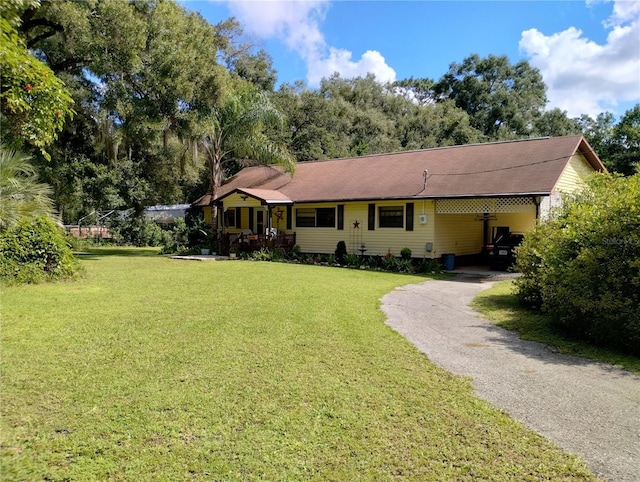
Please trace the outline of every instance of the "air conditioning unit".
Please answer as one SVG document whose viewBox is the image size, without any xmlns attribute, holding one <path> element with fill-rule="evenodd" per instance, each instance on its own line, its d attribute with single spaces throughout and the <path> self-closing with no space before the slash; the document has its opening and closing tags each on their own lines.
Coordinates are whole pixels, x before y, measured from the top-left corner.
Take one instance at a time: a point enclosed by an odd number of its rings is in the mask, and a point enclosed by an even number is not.
<svg viewBox="0 0 640 482">
<path fill-rule="evenodd" d="M 422 224 L 427 224 L 427 216 L 426 214 L 422 214 L 420 215 L 419 216 L 419 223 Z"/>
</svg>

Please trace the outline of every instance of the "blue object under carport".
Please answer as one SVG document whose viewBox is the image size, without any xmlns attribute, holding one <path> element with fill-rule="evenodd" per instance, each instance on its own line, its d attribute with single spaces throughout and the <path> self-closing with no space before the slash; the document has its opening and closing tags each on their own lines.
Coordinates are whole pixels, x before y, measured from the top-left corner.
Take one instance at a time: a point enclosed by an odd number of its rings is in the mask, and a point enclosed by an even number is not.
<svg viewBox="0 0 640 482">
<path fill-rule="evenodd" d="M 455 266 L 455 254 L 443 254 L 442 257 L 442 261 L 444 268 L 446 271 L 450 271 L 454 270 Z"/>
</svg>

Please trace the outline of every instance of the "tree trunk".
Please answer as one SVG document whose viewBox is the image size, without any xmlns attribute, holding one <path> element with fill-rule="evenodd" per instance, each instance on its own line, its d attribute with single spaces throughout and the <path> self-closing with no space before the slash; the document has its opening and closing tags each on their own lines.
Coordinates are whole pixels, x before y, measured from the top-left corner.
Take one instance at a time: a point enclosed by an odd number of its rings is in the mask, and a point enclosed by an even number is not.
<svg viewBox="0 0 640 482">
<path fill-rule="evenodd" d="M 210 190 L 212 195 L 211 202 L 211 216 L 212 232 L 217 232 L 219 224 L 218 219 L 218 207 L 216 202 L 218 197 L 218 190 L 222 183 L 223 175 L 222 162 L 218 155 L 214 155 L 211 161 L 210 168 Z"/>
</svg>

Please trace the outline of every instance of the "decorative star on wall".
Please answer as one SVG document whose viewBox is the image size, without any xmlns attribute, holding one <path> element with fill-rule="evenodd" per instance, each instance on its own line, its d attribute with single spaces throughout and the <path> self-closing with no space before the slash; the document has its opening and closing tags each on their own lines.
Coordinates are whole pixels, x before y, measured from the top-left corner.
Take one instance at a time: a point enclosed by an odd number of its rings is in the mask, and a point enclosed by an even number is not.
<svg viewBox="0 0 640 482">
<path fill-rule="evenodd" d="M 358 229 L 360 224 L 358 220 L 357 219 L 354 223 L 353 221 L 353 225 L 354 229 Z"/>
</svg>

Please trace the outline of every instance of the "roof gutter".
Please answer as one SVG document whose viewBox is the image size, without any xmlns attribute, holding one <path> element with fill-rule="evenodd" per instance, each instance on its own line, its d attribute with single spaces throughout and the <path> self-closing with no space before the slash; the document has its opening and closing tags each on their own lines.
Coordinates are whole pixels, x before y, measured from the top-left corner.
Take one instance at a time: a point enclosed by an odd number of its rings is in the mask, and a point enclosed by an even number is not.
<svg viewBox="0 0 640 482">
<path fill-rule="evenodd" d="M 534 191 L 536 192 L 513 193 L 472 194 L 458 195 L 417 195 L 384 197 L 362 198 L 323 199 L 311 200 L 292 200 L 296 204 L 329 203 L 358 202 L 386 201 L 407 200 L 420 200 L 424 199 L 428 200 L 447 199 L 459 199 L 482 198 L 506 198 L 519 197 L 546 196 L 551 195 L 550 191 Z"/>
</svg>

